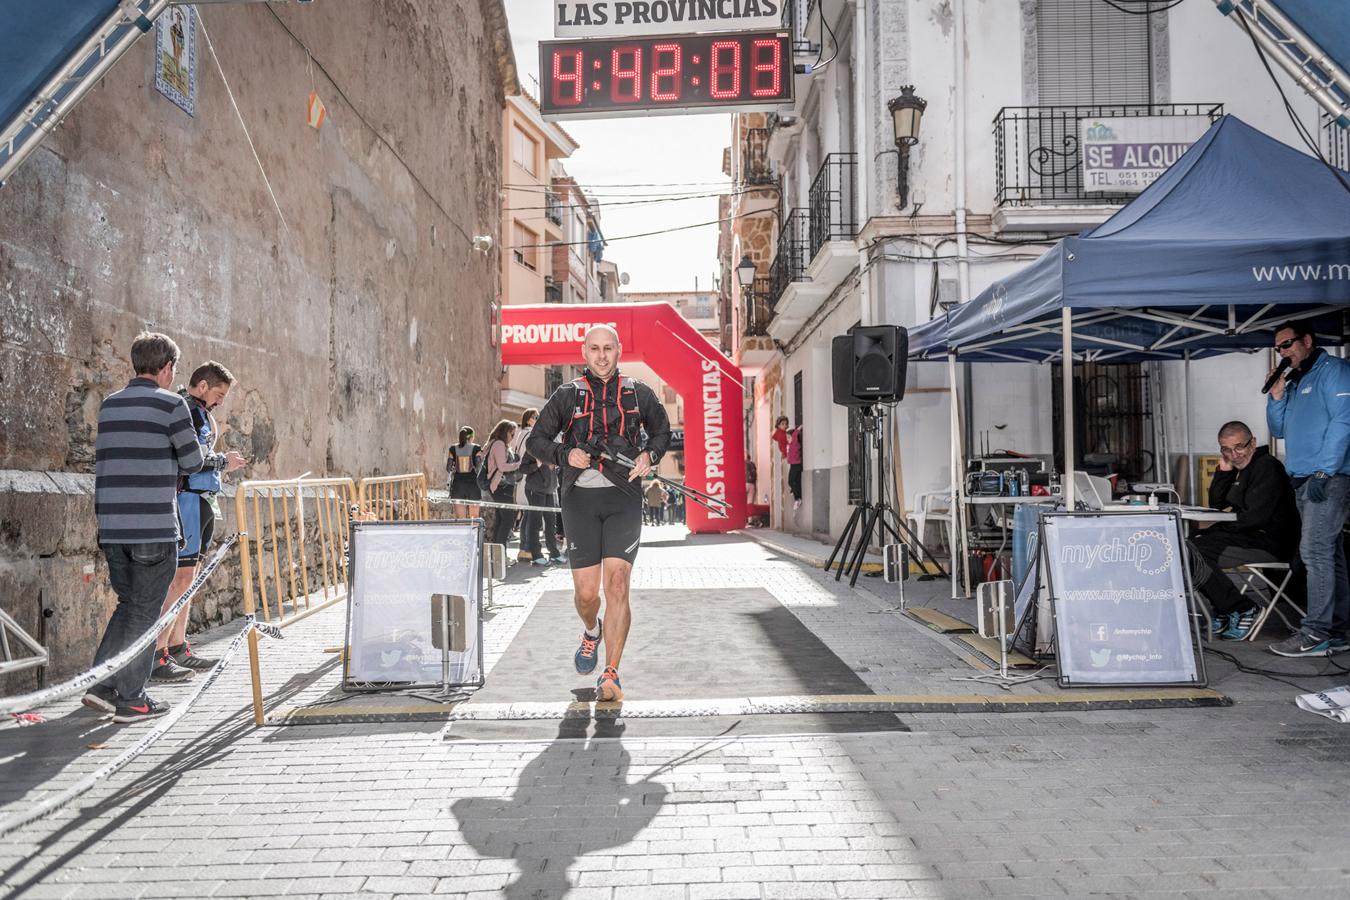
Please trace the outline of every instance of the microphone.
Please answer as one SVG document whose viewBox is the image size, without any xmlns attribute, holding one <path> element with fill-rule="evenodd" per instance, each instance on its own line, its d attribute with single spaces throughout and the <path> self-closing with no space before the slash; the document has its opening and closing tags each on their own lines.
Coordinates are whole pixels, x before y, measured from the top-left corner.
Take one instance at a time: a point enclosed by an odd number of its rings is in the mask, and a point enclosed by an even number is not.
<svg viewBox="0 0 1350 900">
<path fill-rule="evenodd" d="M 1289 368 L 1291 364 L 1290 360 L 1286 357 L 1282 357 L 1280 362 L 1274 371 L 1267 379 L 1261 390 L 1261 394 L 1268 394 L 1285 370 Z"/>
</svg>

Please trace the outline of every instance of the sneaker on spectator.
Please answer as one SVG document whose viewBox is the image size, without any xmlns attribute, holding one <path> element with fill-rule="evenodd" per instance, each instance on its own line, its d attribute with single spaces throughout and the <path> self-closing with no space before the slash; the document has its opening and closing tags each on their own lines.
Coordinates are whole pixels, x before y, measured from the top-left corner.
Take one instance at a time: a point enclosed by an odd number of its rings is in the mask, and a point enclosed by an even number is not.
<svg viewBox="0 0 1350 900">
<path fill-rule="evenodd" d="M 1214 637 L 1220 637 L 1234 624 L 1238 617 L 1236 613 L 1225 613 L 1212 616 L 1211 621 L 1211 632 Z"/>
<path fill-rule="evenodd" d="M 1350 641 L 1343 637 L 1339 638 L 1329 638 L 1330 650 L 1329 656 L 1345 652 L 1350 651 Z"/>
<path fill-rule="evenodd" d="M 169 683 L 183 682 L 192 678 L 195 674 L 193 670 L 180 665 L 172 659 L 166 651 L 159 651 L 156 656 L 154 665 L 149 680 L 154 682 Z"/>
<path fill-rule="evenodd" d="M 1306 635 L 1300 631 L 1285 640 L 1271 644 L 1269 648 L 1271 652 L 1286 657 L 1321 657 L 1330 656 L 1334 651 L 1330 640 Z"/>
<path fill-rule="evenodd" d="M 99 684 L 91 688 L 82 698 L 83 705 L 100 713 L 110 714 L 116 712 L 117 695 L 114 689 L 105 685 Z"/>
<path fill-rule="evenodd" d="M 1230 614 L 1230 620 L 1228 625 L 1218 636 L 1221 640 L 1234 641 L 1243 640 L 1250 634 L 1255 622 L 1256 616 L 1256 610 L 1250 610 L 1240 614 L 1236 613 Z"/>
<path fill-rule="evenodd" d="M 119 701 L 113 717 L 113 722 L 122 724 L 157 718 L 166 714 L 170 708 L 168 704 L 152 699 L 144 694 L 139 700 L 131 701 Z"/>
<path fill-rule="evenodd" d="M 218 660 L 199 656 L 192 649 L 190 644 L 186 642 L 184 644 L 169 648 L 169 656 L 173 662 L 184 668 L 196 671 L 203 671 L 211 669 L 217 664 Z"/>
<path fill-rule="evenodd" d="M 532 559 L 531 564 L 538 567 L 546 567 L 550 565 L 549 560 L 542 556 Z"/>
</svg>

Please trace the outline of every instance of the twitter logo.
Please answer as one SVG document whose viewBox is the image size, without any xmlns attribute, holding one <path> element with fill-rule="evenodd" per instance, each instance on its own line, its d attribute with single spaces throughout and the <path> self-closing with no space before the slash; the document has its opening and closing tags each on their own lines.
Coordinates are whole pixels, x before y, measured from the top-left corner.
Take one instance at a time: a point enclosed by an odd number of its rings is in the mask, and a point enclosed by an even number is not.
<svg viewBox="0 0 1350 900">
<path fill-rule="evenodd" d="M 1094 668 L 1102 668 L 1108 665 L 1111 657 L 1111 649 L 1103 649 L 1099 650 L 1093 649 L 1090 652 L 1091 661 Z"/>
</svg>

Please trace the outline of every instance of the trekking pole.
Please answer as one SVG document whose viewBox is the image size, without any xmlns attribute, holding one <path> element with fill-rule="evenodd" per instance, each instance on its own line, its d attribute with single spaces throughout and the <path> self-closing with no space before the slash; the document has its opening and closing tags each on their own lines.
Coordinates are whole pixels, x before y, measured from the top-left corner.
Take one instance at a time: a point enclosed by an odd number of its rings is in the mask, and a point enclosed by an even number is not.
<svg viewBox="0 0 1350 900">
<path fill-rule="evenodd" d="M 718 515 L 728 515 L 731 505 L 726 501 L 702 492 L 681 483 L 655 473 L 649 473 L 659 482 L 666 485 L 698 503 Z M 601 458 L 630 469 L 637 465 L 634 461 L 618 453 L 612 453 L 606 450 L 601 450 L 597 455 Z M 720 509 L 714 507 L 720 505 Z"/>
</svg>

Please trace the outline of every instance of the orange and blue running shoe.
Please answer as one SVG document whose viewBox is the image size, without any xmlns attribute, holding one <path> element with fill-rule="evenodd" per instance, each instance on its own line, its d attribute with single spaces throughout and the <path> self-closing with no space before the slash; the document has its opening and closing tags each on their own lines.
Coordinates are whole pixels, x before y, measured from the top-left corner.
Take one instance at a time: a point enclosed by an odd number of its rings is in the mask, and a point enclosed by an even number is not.
<svg viewBox="0 0 1350 900">
<path fill-rule="evenodd" d="M 580 645 L 574 656 L 575 667 L 578 674 L 587 675 L 593 672 L 597 663 L 597 647 L 603 632 L 601 619 L 597 616 L 597 635 L 593 640 L 583 631 Z"/>
<path fill-rule="evenodd" d="M 606 702 L 614 702 L 623 700 L 623 694 L 619 677 L 616 668 L 608 665 L 597 680 L 597 696 L 599 701 Z"/>
</svg>

